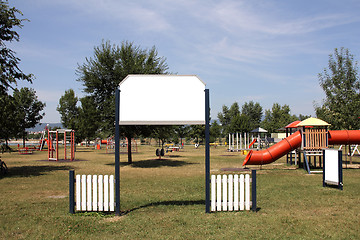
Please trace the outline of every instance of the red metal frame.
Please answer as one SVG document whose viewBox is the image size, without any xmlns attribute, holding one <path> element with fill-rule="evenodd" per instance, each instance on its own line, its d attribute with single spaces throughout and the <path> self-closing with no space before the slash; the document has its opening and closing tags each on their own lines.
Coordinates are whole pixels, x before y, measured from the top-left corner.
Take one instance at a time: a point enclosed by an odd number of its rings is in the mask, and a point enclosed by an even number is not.
<svg viewBox="0 0 360 240">
<path fill-rule="evenodd" d="M 70 129 L 58 129 L 55 131 L 49 131 L 48 129 L 48 160 L 58 161 L 59 159 L 59 135 L 63 133 L 64 139 L 63 137 L 64 143 L 64 160 L 68 160 L 72 161 L 75 160 L 75 131 Z M 70 133 L 70 159 L 68 159 L 67 154 L 69 149 L 67 147 L 67 139 L 66 137 L 67 133 Z M 54 138 L 53 133 L 55 133 L 56 139 L 55 137 L 56 143 L 56 148 L 54 148 L 54 144 L 53 142 Z M 56 156 L 55 158 L 54 156 L 54 151 Z"/>
</svg>

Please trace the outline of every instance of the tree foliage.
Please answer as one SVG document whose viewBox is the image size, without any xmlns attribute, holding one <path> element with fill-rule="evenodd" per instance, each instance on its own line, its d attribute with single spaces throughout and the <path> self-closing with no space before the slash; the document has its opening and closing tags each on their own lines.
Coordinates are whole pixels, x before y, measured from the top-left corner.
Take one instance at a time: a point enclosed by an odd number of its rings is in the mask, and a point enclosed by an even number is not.
<svg viewBox="0 0 360 240">
<path fill-rule="evenodd" d="M 57 111 L 60 113 L 61 117 L 61 122 L 64 127 L 72 129 L 76 129 L 78 125 L 79 117 L 79 107 L 77 106 L 78 100 L 73 89 L 68 89 L 70 90 L 66 90 L 64 95 L 60 97 L 59 101 L 59 105 L 57 107 Z"/>
<path fill-rule="evenodd" d="M 114 132 L 115 106 L 115 98 L 114 100 L 115 90 L 121 81 L 129 74 L 162 74 L 167 73 L 168 67 L 163 57 L 159 57 L 156 48 L 154 47 L 150 49 L 142 49 L 131 42 L 122 42 L 121 46 L 111 45 L 109 41 L 103 41 L 101 45 L 94 48 L 94 56 L 86 59 L 84 64 L 78 66 L 77 73 L 79 77 L 78 81 L 82 82 L 84 87 L 84 92 L 93 98 L 94 102 L 99 114 L 102 131 L 106 131 L 110 134 Z"/>
<path fill-rule="evenodd" d="M 5 94 L 0 94 L 0 126 L 1 124 L 0 131 L 0 139 L 5 139 L 6 145 L 8 144 L 8 140 L 13 136 L 16 134 L 17 127 L 16 118 L 16 111 L 17 111 L 14 99 L 12 96 Z"/>
<path fill-rule="evenodd" d="M 286 126 L 287 125 L 292 122 L 298 120 L 298 119 L 295 115 L 291 115 L 291 113 L 289 105 L 284 104 L 286 105 L 281 106 L 280 104 L 276 103 L 274 103 L 271 110 L 265 110 L 265 115 L 264 119 L 261 124 L 261 126 L 267 130 L 269 132 L 273 132 L 276 130 Z"/>
<path fill-rule="evenodd" d="M 360 115 L 360 85 L 357 62 L 355 61 L 353 56 L 347 48 L 334 49 L 334 54 L 329 55 L 328 69 L 325 68 L 318 76 L 320 85 L 325 93 L 325 98 L 322 105 L 315 105 L 316 116 L 332 124 L 332 128 L 339 129 L 360 129 L 360 123 L 359 119 Z"/>
<path fill-rule="evenodd" d="M 260 124 L 262 117 L 262 108 L 260 104 L 252 101 L 243 104 L 241 112 L 237 102 L 233 103 L 229 109 L 225 104 L 222 108 L 222 112 L 218 113 L 218 118 L 222 126 L 223 132 L 226 135 L 230 133 L 241 132 L 248 132 L 255 128 L 260 126 Z"/>
<path fill-rule="evenodd" d="M 91 116 L 91 114 L 96 114 L 92 120 L 96 119 L 91 126 L 84 119 L 78 120 L 80 129 L 89 136 L 93 136 L 97 132 L 101 133 L 105 136 L 113 135 L 115 130 L 114 122 L 115 118 L 115 90 L 123 79 L 130 74 L 167 74 L 168 66 L 164 57 L 159 57 L 155 47 L 148 49 L 143 49 L 131 42 L 122 42 L 121 46 L 113 45 L 108 41 L 103 41 L 100 46 L 94 47 L 94 57 L 86 58 L 84 63 L 77 68 L 78 81 L 82 82 L 84 87 L 84 91 L 87 95 L 85 100 L 81 100 L 82 109 L 80 112 L 79 117 Z M 141 134 L 150 135 L 149 127 L 130 126 L 120 128 L 121 135 L 126 138 L 130 139 Z M 131 150 L 128 150 L 128 162 L 132 163 Z M 140 96 L 134 96 L 134 101 L 138 100 Z M 130 140 L 127 149 L 131 149 Z"/>
<path fill-rule="evenodd" d="M 242 107 L 242 114 L 246 115 L 249 119 L 249 129 L 254 129 L 260 127 L 260 124 L 262 120 L 263 114 L 263 109 L 259 103 L 255 103 L 252 101 L 251 100 L 248 104 L 246 101 Z"/>
<path fill-rule="evenodd" d="M 7 90 L 10 88 L 14 89 L 13 85 L 16 85 L 18 80 L 24 80 L 32 82 L 33 78 L 33 74 L 25 74 L 21 71 L 19 67 L 20 59 L 15 56 L 15 52 L 6 46 L 6 42 L 19 41 L 19 34 L 13 29 L 16 27 L 20 28 L 23 26 L 22 22 L 27 20 L 17 18 L 16 14 L 22 15 L 21 11 L 13 7 L 9 7 L 8 2 L 1 0 L 0 3 L 0 68 L 0 83 L 1 81 L 0 90 L 0 94 L 6 94 Z"/>
<path fill-rule="evenodd" d="M 27 133 L 25 129 L 35 127 L 36 124 L 39 123 L 45 114 L 40 112 L 45 108 L 45 103 L 38 100 L 35 90 L 26 87 L 19 90 L 16 88 L 13 94 L 14 101 L 16 108 L 15 120 L 17 124 L 17 130 L 16 132 L 18 136 L 22 137 L 23 141 L 23 146 L 25 146 L 25 141 Z"/>
</svg>

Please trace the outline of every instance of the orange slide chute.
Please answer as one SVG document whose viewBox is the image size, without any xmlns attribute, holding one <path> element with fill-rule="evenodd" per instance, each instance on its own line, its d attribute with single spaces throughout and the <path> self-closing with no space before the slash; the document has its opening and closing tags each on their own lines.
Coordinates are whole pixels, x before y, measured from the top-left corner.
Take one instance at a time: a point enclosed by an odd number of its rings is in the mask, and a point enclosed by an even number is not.
<svg viewBox="0 0 360 240">
<path fill-rule="evenodd" d="M 301 135 L 300 131 L 298 131 L 293 134 L 267 149 L 259 151 L 255 151 L 251 150 L 246 157 L 244 161 L 243 166 L 246 165 L 262 165 L 271 163 L 275 161 L 287 153 L 297 148 L 301 145 Z"/>
<path fill-rule="evenodd" d="M 329 130 L 328 139 L 329 146 L 330 145 L 339 145 L 343 144 L 347 145 L 352 144 L 360 144 L 360 130 Z"/>
<path fill-rule="evenodd" d="M 275 161 L 291 151 L 301 146 L 302 137 L 300 131 L 298 131 L 293 134 L 267 149 L 259 151 L 255 151 L 251 150 L 246 157 L 242 165 L 262 165 L 271 163 Z M 360 144 L 360 130 L 329 130 L 328 137 L 328 141 L 329 145 L 342 144 Z"/>
</svg>

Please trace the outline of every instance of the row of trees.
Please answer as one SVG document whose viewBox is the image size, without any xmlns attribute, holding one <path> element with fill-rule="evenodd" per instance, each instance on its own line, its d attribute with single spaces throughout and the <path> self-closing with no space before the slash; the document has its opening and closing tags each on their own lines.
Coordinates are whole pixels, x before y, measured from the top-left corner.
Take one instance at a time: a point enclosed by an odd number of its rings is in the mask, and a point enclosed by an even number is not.
<svg viewBox="0 0 360 240">
<path fill-rule="evenodd" d="M 57 110 L 61 115 L 62 124 L 66 127 L 76 129 L 78 140 L 86 138 L 91 139 L 98 137 L 108 137 L 114 133 L 115 104 L 114 97 L 114 92 L 119 83 L 129 74 L 167 74 L 168 66 L 164 57 L 159 57 L 155 47 L 144 50 L 130 42 L 123 42 L 121 46 L 111 45 L 109 41 L 103 41 L 101 45 L 94 48 L 94 56 L 86 59 L 84 64 L 77 66 L 78 81 L 83 82 L 85 96 L 79 99 L 71 88 L 60 98 Z M 319 81 L 325 92 L 326 98 L 322 105 L 315 105 L 317 116 L 331 123 L 333 128 L 344 128 L 351 129 L 360 128 L 358 117 L 360 99 L 359 91 L 360 87 L 357 70 L 357 65 L 353 63 L 353 57 L 348 50 L 335 50 L 335 58 L 330 54 L 329 67 L 330 71 L 325 69 L 323 74 L 319 74 Z M 235 102 L 230 107 L 224 106 L 218 115 L 219 123 L 215 120 L 211 126 L 212 142 L 232 132 L 248 132 L 260 126 L 272 132 L 296 120 L 302 120 L 310 116 L 292 115 L 289 105 L 273 104 L 272 108 L 264 111 L 260 104 L 250 101 L 241 107 Z M 120 129 L 121 135 L 130 139 L 135 136 L 152 137 L 156 138 L 163 143 L 167 140 L 186 137 L 191 137 L 201 142 L 204 131 L 204 126 L 182 126 L 178 127 L 172 126 L 129 126 Z M 131 162 L 131 155 L 129 155 L 129 162 Z"/>
<path fill-rule="evenodd" d="M 222 128 L 221 130 L 222 136 L 226 135 L 230 133 L 241 132 L 249 132 L 254 129 L 260 127 L 265 128 L 269 132 L 274 132 L 279 129 L 294 121 L 299 120 L 304 120 L 310 116 L 298 115 L 300 116 L 291 115 L 291 111 L 289 105 L 285 105 L 281 106 L 280 104 L 276 103 L 273 104 L 272 109 L 265 110 L 265 116 L 263 116 L 263 109 L 261 105 L 252 101 L 251 101 L 242 105 L 241 112 L 237 102 L 233 103 L 230 108 L 225 105 L 222 108 L 222 112 L 218 113 L 218 118 L 221 124 Z"/>
<path fill-rule="evenodd" d="M 13 29 L 23 27 L 22 22 L 29 20 L 25 19 L 20 19 L 16 16 L 18 15 L 22 16 L 22 13 L 17 9 L 9 6 L 8 1 L 0 1 L 0 48 L 0 83 L 0 138 L 5 140 L 7 146 L 10 137 L 18 137 L 23 139 L 23 145 L 25 145 L 25 139 L 27 135 L 26 129 L 34 127 L 43 117 L 45 113 L 41 113 L 45 106 L 45 104 L 38 100 L 35 91 L 30 88 L 25 88 L 17 89 L 16 86 L 19 81 L 23 81 L 32 83 L 34 76 L 31 74 L 26 74 L 21 71 L 19 67 L 20 59 L 15 56 L 15 52 L 9 48 L 8 48 L 6 44 L 13 41 L 19 41 L 19 34 Z"/>
</svg>

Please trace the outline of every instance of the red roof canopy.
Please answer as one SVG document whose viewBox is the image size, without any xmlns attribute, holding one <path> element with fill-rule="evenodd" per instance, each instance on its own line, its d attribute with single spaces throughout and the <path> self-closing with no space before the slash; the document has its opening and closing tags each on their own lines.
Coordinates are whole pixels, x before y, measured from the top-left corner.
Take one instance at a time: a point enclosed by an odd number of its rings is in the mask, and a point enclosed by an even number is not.
<svg viewBox="0 0 360 240">
<path fill-rule="evenodd" d="M 287 125 L 285 128 L 297 128 L 297 125 L 302 121 L 297 120 L 299 121 L 295 121 Z"/>
</svg>

